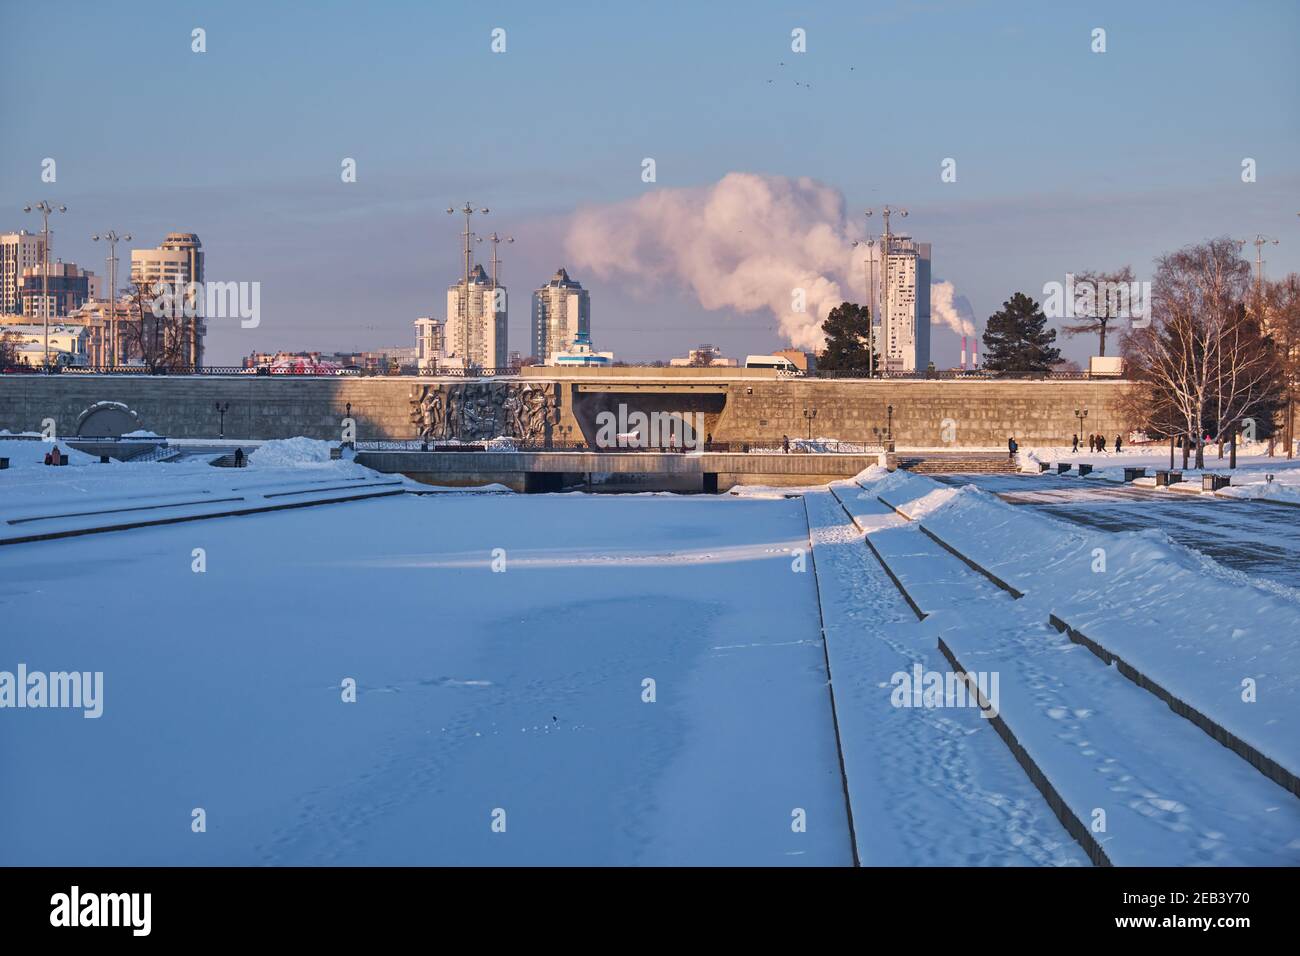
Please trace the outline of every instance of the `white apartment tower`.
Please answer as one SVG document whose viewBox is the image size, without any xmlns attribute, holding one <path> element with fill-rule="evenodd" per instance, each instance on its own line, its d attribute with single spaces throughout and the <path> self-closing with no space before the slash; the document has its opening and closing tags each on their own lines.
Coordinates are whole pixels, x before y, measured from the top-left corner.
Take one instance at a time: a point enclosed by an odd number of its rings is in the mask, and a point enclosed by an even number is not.
<svg viewBox="0 0 1300 956">
<path fill-rule="evenodd" d="M 930 361 L 930 313 L 931 247 L 930 243 L 916 243 L 908 236 L 891 236 L 890 249 L 886 252 L 882 292 L 883 299 L 880 355 L 885 371 L 925 371 Z"/>
<path fill-rule="evenodd" d="M 44 259 L 44 237 L 21 229 L 19 232 L 0 234 L 0 313 L 22 314 L 22 301 L 20 291 L 22 277 L 27 269 L 35 269 L 38 273 Z"/>
<path fill-rule="evenodd" d="M 561 267 L 547 283 L 532 294 L 532 354 L 540 364 L 555 365 L 555 355 L 569 351 L 578 340 L 590 341 L 590 294 Z"/>
<path fill-rule="evenodd" d="M 468 291 L 463 279 L 448 288 L 445 350 L 449 356 L 460 360 L 464 367 L 504 371 L 508 366 L 507 320 L 508 314 L 508 300 L 506 286 L 494 285 L 480 264 L 470 272 Z"/>
</svg>

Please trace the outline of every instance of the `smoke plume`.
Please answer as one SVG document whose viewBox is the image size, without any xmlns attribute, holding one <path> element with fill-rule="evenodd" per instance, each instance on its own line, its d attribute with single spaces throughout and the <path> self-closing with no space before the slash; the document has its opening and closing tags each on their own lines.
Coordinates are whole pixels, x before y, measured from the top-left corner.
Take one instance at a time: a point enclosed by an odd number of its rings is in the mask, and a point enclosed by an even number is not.
<svg viewBox="0 0 1300 956">
<path fill-rule="evenodd" d="M 944 324 L 958 336 L 975 336 L 976 332 L 973 322 L 961 314 L 954 300 L 955 290 L 951 282 L 943 281 L 931 283 L 931 325 Z"/>
<path fill-rule="evenodd" d="M 730 173 L 712 186 L 697 188 L 659 188 L 633 200 L 583 208 L 573 216 L 566 239 L 566 252 L 575 266 L 603 278 L 622 277 L 640 285 L 672 283 L 688 286 L 705 309 L 768 310 L 777 318 L 782 335 L 795 347 L 818 350 L 825 344 L 821 326 L 830 311 L 845 301 L 866 302 L 868 248 L 851 244 L 864 236 L 862 227 L 846 218 L 844 197 L 838 190 L 806 177 L 796 179 L 748 173 Z M 878 282 L 880 278 L 878 243 L 872 250 Z M 952 311 L 952 286 L 946 283 L 946 307 Z"/>
</svg>

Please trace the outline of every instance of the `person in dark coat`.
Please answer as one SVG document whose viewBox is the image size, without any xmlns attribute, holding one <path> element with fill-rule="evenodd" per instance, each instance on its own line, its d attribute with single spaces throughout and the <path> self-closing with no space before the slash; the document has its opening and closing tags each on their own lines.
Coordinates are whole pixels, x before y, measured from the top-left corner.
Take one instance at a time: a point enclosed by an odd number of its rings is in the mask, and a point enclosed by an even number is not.
<svg viewBox="0 0 1300 956">
<path fill-rule="evenodd" d="M 1072 441 L 1072 452 L 1077 453 L 1079 449 L 1079 438 L 1078 434 L 1074 434 Z"/>
<path fill-rule="evenodd" d="M 237 448 L 234 454 L 234 459 L 235 467 L 243 467 L 244 455 L 242 448 Z"/>
<path fill-rule="evenodd" d="M 1121 435 L 1116 435 L 1115 440 L 1115 445 L 1114 445 L 1116 453 L 1120 452 L 1122 446 L 1121 439 Z"/>
<path fill-rule="evenodd" d="M 782 444 L 783 452 L 787 454 L 789 453 L 790 444 L 789 440 L 788 435 L 783 435 Z"/>
</svg>

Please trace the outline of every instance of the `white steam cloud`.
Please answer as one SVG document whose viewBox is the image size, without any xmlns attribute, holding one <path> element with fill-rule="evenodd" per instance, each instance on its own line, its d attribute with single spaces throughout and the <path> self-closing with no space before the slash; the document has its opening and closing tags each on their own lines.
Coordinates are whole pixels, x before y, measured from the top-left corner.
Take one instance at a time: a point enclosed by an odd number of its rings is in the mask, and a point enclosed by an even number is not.
<svg viewBox="0 0 1300 956">
<path fill-rule="evenodd" d="M 825 344 L 821 326 L 829 312 L 844 301 L 865 302 L 867 247 L 852 248 L 852 240 L 864 238 L 861 226 L 846 221 L 844 196 L 837 190 L 806 177 L 796 179 L 747 173 L 730 173 L 714 185 L 700 188 L 661 188 L 633 200 L 583 208 L 573 216 L 566 239 L 567 255 L 577 268 L 593 271 L 599 277 L 623 276 L 640 283 L 671 282 L 688 286 L 704 308 L 751 312 L 767 308 L 777 319 L 782 333 L 796 348 L 819 349 Z M 932 294 L 932 316 L 937 314 L 959 334 L 973 334 L 973 326 L 956 313 L 951 283 L 941 283 Z M 879 244 L 871 249 L 879 282 Z M 798 290 L 802 290 L 803 312 L 797 309 Z"/>
<path fill-rule="evenodd" d="M 951 282 L 944 281 L 931 283 L 931 324 L 944 324 L 958 336 L 973 336 L 977 333 L 974 324 L 970 319 L 961 315 L 954 301 L 955 289 Z"/>
</svg>

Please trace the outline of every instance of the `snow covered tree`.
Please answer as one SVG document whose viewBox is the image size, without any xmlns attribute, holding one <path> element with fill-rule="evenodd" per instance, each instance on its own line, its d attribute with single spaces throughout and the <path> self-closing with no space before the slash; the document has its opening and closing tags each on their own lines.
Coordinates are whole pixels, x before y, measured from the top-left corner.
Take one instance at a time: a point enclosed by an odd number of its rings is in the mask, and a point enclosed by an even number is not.
<svg viewBox="0 0 1300 956">
<path fill-rule="evenodd" d="M 983 367 L 989 371 L 1047 373 L 1060 359 L 1060 351 L 1053 346 L 1057 331 L 1046 329 L 1046 317 L 1038 303 L 1023 293 L 1018 292 L 1003 303 L 1003 309 L 989 317 L 982 339 L 984 346 Z"/>
</svg>

